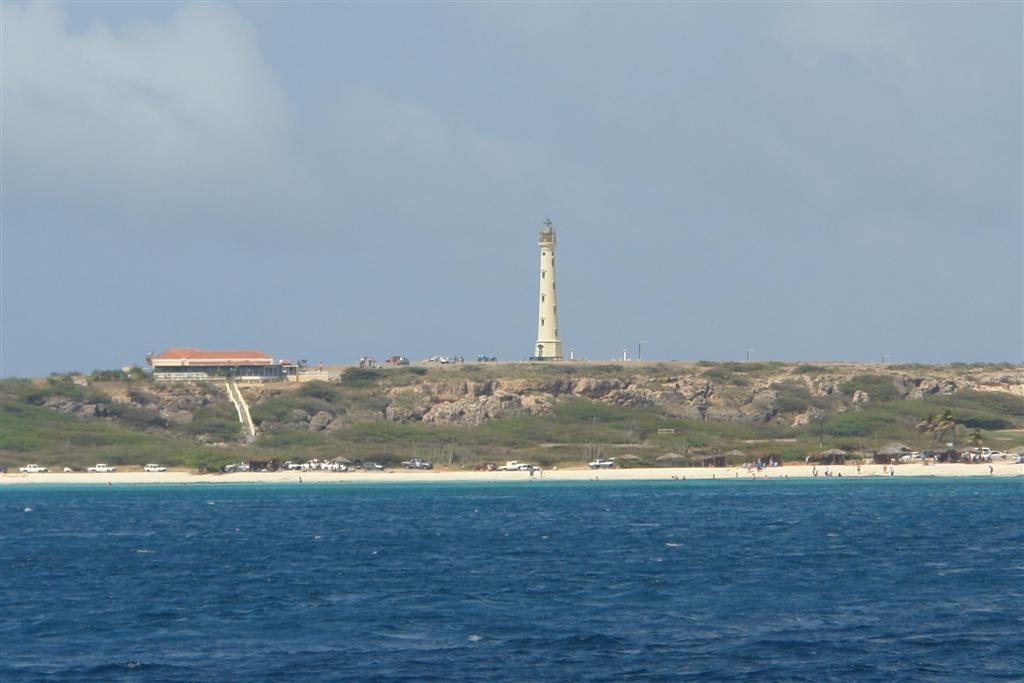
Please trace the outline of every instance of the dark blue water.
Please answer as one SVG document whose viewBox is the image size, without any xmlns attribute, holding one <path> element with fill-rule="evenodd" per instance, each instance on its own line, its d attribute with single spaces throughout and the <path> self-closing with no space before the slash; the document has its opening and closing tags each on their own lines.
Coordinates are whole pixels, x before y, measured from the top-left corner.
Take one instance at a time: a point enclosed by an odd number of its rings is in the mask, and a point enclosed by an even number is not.
<svg viewBox="0 0 1024 683">
<path fill-rule="evenodd" d="M 785 680 L 1019 680 L 1024 677 L 1024 480 L 849 480 L 449 485 L 18 486 L 1 491 L 0 677 L 4 680 L 75 679 L 203 680 L 418 679 L 607 680 L 691 678 Z"/>
</svg>

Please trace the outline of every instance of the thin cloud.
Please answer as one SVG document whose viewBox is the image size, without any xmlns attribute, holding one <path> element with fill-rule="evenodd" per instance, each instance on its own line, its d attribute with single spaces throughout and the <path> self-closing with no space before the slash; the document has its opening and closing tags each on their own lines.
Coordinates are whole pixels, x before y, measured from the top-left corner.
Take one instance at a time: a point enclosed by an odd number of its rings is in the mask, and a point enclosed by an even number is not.
<svg viewBox="0 0 1024 683">
<path fill-rule="evenodd" d="M 229 216 L 239 205 L 272 205 L 288 186 L 301 186 L 311 175 L 288 148 L 293 116 L 273 74 L 259 52 L 252 29 L 233 11 L 215 4 L 191 4 L 180 7 L 167 24 L 137 22 L 118 30 L 97 22 L 82 32 L 73 32 L 62 9 L 49 4 L 34 3 L 2 6 L 4 49 L 3 108 L 5 195 L 43 196 L 62 203 L 140 212 L 156 206 L 177 216 L 189 207 Z"/>
</svg>

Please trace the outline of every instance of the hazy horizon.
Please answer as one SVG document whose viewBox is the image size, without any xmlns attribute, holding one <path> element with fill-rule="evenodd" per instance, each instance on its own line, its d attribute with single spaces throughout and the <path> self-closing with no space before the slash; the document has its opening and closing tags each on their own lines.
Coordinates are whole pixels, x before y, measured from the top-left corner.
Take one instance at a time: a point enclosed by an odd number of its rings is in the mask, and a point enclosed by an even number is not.
<svg viewBox="0 0 1024 683">
<path fill-rule="evenodd" d="M 557 232 L 559 325 L 565 351 L 590 360 L 633 358 L 642 340 L 644 360 L 744 360 L 823 360 L 905 363 L 1024 362 L 1024 6 L 1019 3 L 639 4 L 510 4 L 4 3 L 0 8 L 0 166 L 2 377 L 121 367 L 172 346 L 261 349 L 274 356 L 337 364 L 369 356 L 489 355 L 512 361 L 530 356 L 536 332 L 539 227 L 549 216 Z"/>
</svg>

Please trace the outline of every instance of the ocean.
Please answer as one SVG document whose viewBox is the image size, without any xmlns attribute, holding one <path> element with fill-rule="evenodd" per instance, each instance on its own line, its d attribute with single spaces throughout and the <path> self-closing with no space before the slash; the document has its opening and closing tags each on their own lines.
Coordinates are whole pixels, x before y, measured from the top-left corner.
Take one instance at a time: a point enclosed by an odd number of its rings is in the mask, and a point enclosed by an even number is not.
<svg viewBox="0 0 1024 683">
<path fill-rule="evenodd" d="M 933 681 L 1024 680 L 1024 480 L 1015 479 L 818 479 L 813 480 L 399 484 L 7 486 L 0 493 L 0 680 L 250 681 L 402 679 L 416 680 L 617 681 L 639 679 Z"/>
</svg>

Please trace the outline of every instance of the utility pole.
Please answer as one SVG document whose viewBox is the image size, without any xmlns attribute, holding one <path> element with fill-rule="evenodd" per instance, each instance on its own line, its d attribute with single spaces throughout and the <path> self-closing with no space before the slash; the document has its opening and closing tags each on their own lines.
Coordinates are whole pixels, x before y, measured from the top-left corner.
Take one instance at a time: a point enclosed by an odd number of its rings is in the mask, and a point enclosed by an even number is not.
<svg viewBox="0 0 1024 683">
<path fill-rule="evenodd" d="M 751 352 L 756 351 L 756 349 L 752 348 L 747 348 L 746 351 L 746 360 L 749 361 Z"/>
<path fill-rule="evenodd" d="M 648 343 L 646 340 L 642 340 L 638 342 L 638 350 L 637 359 L 638 361 L 642 360 L 642 354 L 641 349 L 642 345 Z"/>
</svg>

